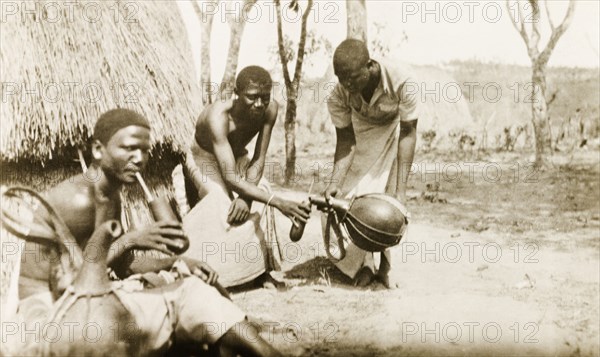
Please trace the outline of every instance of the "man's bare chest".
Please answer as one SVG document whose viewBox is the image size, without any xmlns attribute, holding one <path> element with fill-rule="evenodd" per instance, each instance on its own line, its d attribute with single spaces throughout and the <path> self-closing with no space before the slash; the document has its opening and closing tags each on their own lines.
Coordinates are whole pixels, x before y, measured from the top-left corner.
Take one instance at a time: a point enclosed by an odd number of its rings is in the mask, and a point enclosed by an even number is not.
<svg viewBox="0 0 600 357">
<path fill-rule="evenodd" d="M 229 120 L 229 132 L 227 137 L 230 144 L 234 150 L 244 148 L 260 131 L 263 126 L 263 120 L 255 120 L 239 121 Z"/>
</svg>

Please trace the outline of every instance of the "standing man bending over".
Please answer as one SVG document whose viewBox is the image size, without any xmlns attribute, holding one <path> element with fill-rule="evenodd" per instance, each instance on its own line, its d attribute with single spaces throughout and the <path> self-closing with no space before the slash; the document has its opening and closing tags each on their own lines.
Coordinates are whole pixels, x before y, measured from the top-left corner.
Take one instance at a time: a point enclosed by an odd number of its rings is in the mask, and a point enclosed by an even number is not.
<svg viewBox="0 0 600 357">
<path fill-rule="evenodd" d="M 371 59 L 366 45 L 361 41 L 354 39 L 347 39 L 336 48 L 333 60 L 334 71 L 339 80 L 328 102 L 328 109 L 333 123 L 336 128 L 337 141 L 334 157 L 334 170 L 331 182 L 325 192 L 325 196 L 338 196 L 347 197 L 369 193 L 386 193 L 397 197 L 402 203 L 406 204 L 406 185 L 415 150 L 418 114 L 416 93 L 411 88 L 411 79 L 402 71 L 400 67 Z M 335 264 L 339 269 L 354 280 L 357 286 L 365 286 L 377 278 L 388 288 L 396 284 L 390 284 L 391 255 L 389 250 L 382 252 L 379 267 L 375 267 L 374 254 L 360 249 L 354 245 L 350 244 L 345 258 Z"/>
</svg>

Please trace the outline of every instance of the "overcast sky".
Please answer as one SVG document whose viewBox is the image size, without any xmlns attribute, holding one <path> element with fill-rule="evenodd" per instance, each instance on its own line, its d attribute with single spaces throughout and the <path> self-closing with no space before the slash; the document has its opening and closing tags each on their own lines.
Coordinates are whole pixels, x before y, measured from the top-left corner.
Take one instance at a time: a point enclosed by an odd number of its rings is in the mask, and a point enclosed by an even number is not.
<svg viewBox="0 0 600 357">
<path fill-rule="evenodd" d="M 375 22 L 383 26 L 378 35 L 392 50 L 391 57 L 413 64 L 440 64 L 455 59 L 475 59 L 504 63 L 528 65 L 529 61 L 523 40 L 512 26 L 505 1 L 423 1 L 367 0 L 369 36 L 376 36 Z M 579 0 L 573 22 L 556 47 L 550 61 L 549 66 L 599 67 L 600 22 L 600 2 L 595 0 Z M 272 64 L 269 50 L 277 41 L 274 5 L 271 0 L 259 0 L 249 14 L 240 52 L 239 68 L 253 63 L 268 67 Z M 309 29 L 314 29 L 325 36 L 335 45 L 344 39 L 346 34 L 346 10 L 344 1 L 316 0 L 309 22 Z M 211 54 L 214 78 L 220 78 L 223 71 L 229 38 L 228 27 L 225 21 L 225 12 L 241 8 L 240 1 L 230 0 L 221 2 L 215 12 Z M 179 5 L 189 33 L 197 69 L 200 65 L 200 21 L 196 16 L 189 1 L 180 1 Z M 284 31 L 294 38 L 298 37 L 300 25 L 300 16 L 291 11 L 284 11 Z M 556 26 L 564 17 L 567 1 L 550 0 L 550 8 Z M 318 59 L 311 70 L 315 74 L 324 71 L 330 59 Z M 544 11 L 541 25 L 542 33 L 542 44 L 546 43 L 549 33 L 549 26 Z M 204 10 L 211 11 L 203 2 L 199 1 Z M 404 32 L 408 40 L 400 41 Z M 516 8 L 512 6 L 511 11 L 516 12 Z"/>
</svg>

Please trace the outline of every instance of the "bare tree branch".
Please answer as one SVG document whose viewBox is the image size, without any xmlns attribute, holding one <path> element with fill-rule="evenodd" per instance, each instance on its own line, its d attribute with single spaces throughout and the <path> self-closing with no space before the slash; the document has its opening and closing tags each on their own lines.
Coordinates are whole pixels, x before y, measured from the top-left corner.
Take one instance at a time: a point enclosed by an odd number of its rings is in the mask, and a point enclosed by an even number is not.
<svg viewBox="0 0 600 357">
<path fill-rule="evenodd" d="M 257 0 L 245 0 L 243 8 L 243 10 L 244 22 L 247 18 L 247 16 L 250 11 L 255 4 L 256 4 Z"/>
<path fill-rule="evenodd" d="M 287 87 L 291 86 L 291 81 L 288 69 L 288 63 L 287 59 L 285 55 L 285 50 L 283 40 L 282 22 L 281 15 L 281 5 L 280 0 L 274 0 L 276 8 L 277 22 L 278 45 L 279 51 L 280 60 L 282 65 L 282 70 L 286 86 Z"/>
<path fill-rule="evenodd" d="M 529 0 L 529 4 L 531 5 L 532 9 L 531 8 L 532 14 L 532 23 L 531 21 L 532 31 L 530 41 L 531 46 L 529 48 L 530 52 L 529 55 L 532 60 L 536 60 L 539 55 L 539 42 L 541 37 L 539 30 L 540 17 L 539 0 Z"/>
<path fill-rule="evenodd" d="M 229 98 L 233 90 L 241 42 L 241 38 L 245 28 L 247 15 L 257 1 L 258 0 L 244 0 L 244 4 L 242 10 L 239 14 L 227 12 L 227 19 L 230 29 L 230 40 L 225 69 L 222 78 L 219 93 L 222 97 L 224 93 L 227 99 Z"/>
<path fill-rule="evenodd" d="M 551 54 L 560 38 L 564 33 L 569 26 L 572 21 L 574 13 L 575 7 L 575 0 L 570 0 L 566 15 L 561 24 L 553 30 L 547 45 L 540 55 L 540 60 L 544 62 L 541 63 L 546 63 L 549 59 Z"/>
<path fill-rule="evenodd" d="M 548 4 L 548 0 L 544 0 L 544 2 L 546 13 L 549 23 L 550 26 L 553 32 L 555 30 L 555 26 L 552 19 L 549 8 Z"/>
<path fill-rule="evenodd" d="M 506 6 L 508 10 L 508 13 L 511 19 L 512 24 L 523 39 L 526 45 L 527 49 L 529 49 L 529 40 L 528 35 L 525 28 L 524 22 L 520 5 L 518 0 L 516 2 L 518 10 L 518 18 L 517 20 L 510 10 L 510 0 L 506 0 Z M 520 23 L 520 28 L 519 26 Z"/>
<path fill-rule="evenodd" d="M 192 0 L 191 3 L 193 8 L 195 12 L 197 17 L 198 17 L 199 21 L 202 21 L 202 13 L 201 9 L 196 0 Z"/>
<path fill-rule="evenodd" d="M 546 12 L 549 18 L 550 26 L 552 29 L 550 39 L 544 50 L 540 53 L 539 45 L 540 37 L 540 4 L 539 0 L 529 0 L 527 4 L 531 6 L 531 33 L 528 37 L 522 23 L 527 22 L 522 16 L 520 6 L 518 7 L 520 19 L 514 19 L 513 15 L 510 11 L 510 0 L 507 0 L 506 4 L 509 9 L 509 13 L 514 26 L 521 34 L 525 41 L 529 40 L 528 45 L 528 53 L 532 63 L 532 85 L 531 94 L 533 99 L 531 103 L 532 115 L 532 122 L 534 131 L 535 143 L 535 155 L 534 168 L 543 168 L 549 166 L 545 156 L 552 150 L 552 133 L 548 111 L 549 106 L 553 103 L 557 96 L 557 91 L 548 97 L 546 91 L 546 66 L 552 51 L 561 35 L 565 32 L 571 21 L 573 16 L 574 0 L 570 0 L 569 7 L 562 23 L 556 28 L 550 17 L 547 0 L 545 0 Z M 516 25 L 521 19 L 521 29 Z"/>
<path fill-rule="evenodd" d="M 241 11 L 238 15 L 232 12 L 226 12 L 226 20 L 229 26 L 233 26 L 231 25 L 234 24 L 246 23 L 247 16 L 250 11 L 255 4 L 256 4 L 257 0 L 244 0 Z M 237 16 L 239 16 L 239 21 L 235 21 Z"/>
<path fill-rule="evenodd" d="M 213 13 L 203 14 L 203 13 L 197 1 L 193 0 L 191 3 L 201 25 L 201 77 L 200 75 L 201 87 L 203 92 L 202 99 L 204 105 L 212 102 L 211 72 L 210 49 L 211 32 L 214 15 Z M 206 3 L 215 6 L 216 6 L 219 0 L 206 0 Z"/>
<path fill-rule="evenodd" d="M 306 41 L 306 36 L 307 20 L 310 13 L 312 9 L 313 4 L 313 0 L 308 0 L 307 7 L 303 14 L 301 27 L 301 31 L 300 40 L 298 46 L 298 54 L 295 68 L 293 84 L 296 86 L 298 86 L 300 80 L 302 68 L 304 57 L 306 51 L 304 50 Z"/>
<path fill-rule="evenodd" d="M 365 0 L 350 0 L 346 1 L 347 23 L 347 38 L 355 38 L 360 40 L 364 42 L 364 43 L 368 43 L 367 27 L 367 22 L 366 5 Z"/>
<path fill-rule="evenodd" d="M 529 36 L 526 29 L 525 24 L 525 14 L 524 16 L 522 5 L 521 7 L 520 2 L 521 1 L 517 0 L 517 8 L 518 12 L 519 20 L 521 23 L 521 28 L 523 32 L 526 36 L 528 41 L 529 41 Z M 529 45 L 528 43 L 528 47 L 529 49 Z"/>
</svg>

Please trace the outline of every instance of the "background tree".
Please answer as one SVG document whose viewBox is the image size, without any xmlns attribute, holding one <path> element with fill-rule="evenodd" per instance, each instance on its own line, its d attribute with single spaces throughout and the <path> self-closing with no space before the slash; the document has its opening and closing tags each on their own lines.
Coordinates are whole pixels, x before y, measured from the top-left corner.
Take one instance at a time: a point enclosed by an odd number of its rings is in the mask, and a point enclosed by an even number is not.
<svg viewBox="0 0 600 357">
<path fill-rule="evenodd" d="M 295 137 L 295 132 L 297 105 L 298 90 L 301 78 L 303 61 L 304 61 L 307 32 L 307 20 L 313 5 L 313 0 L 308 0 L 307 5 L 302 15 L 300 40 L 296 52 L 297 56 L 295 65 L 294 76 L 292 79 L 288 70 L 288 61 L 290 57 L 290 53 L 285 47 L 285 39 L 282 28 L 281 1 L 275 0 L 277 20 L 277 29 L 279 54 L 286 90 L 286 95 L 287 99 L 284 125 L 285 131 L 286 162 L 285 169 L 285 184 L 289 184 L 295 173 L 296 156 Z M 299 11 L 299 5 L 298 0 L 292 0 L 289 5 L 290 9 L 295 11 Z"/>
<path fill-rule="evenodd" d="M 327 63 L 331 63 L 331 59 L 333 54 L 333 44 L 325 36 L 317 34 L 316 29 L 312 29 L 307 32 L 305 46 L 305 54 L 303 68 L 304 70 L 308 67 L 312 68 L 323 65 L 323 60 Z M 283 41 L 285 52 L 285 56 L 288 63 L 296 59 L 295 42 L 287 34 L 283 34 Z M 276 65 L 276 66 L 280 64 L 279 46 L 277 44 L 269 47 L 270 61 Z"/>
<path fill-rule="evenodd" d="M 226 11 L 226 18 L 230 31 L 230 39 L 225 68 L 221 82 L 218 88 L 218 93 L 221 100 L 227 99 L 231 97 L 237 70 L 241 41 L 248 15 L 257 0 L 244 0 L 241 7 L 239 2 L 229 1 L 224 3 L 226 7 L 233 6 L 240 11 Z M 203 94 L 202 99 L 204 105 L 212 103 L 213 99 L 212 94 L 216 92 L 217 86 L 211 80 L 211 69 L 210 44 L 212 28 L 214 16 L 218 8 L 219 0 L 204 0 L 201 8 L 197 1 L 192 1 L 192 5 L 197 16 L 201 24 L 201 59 L 202 63 L 201 74 L 201 85 Z"/>
<path fill-rule="evenodd" d="M 243 5 L 238 13 L 232 14 L 234 13 L 227 12 L 227 21 L 230 28 L 230 40 L 226 64 L 219 91 L 221 99 L 227 99 L 231 97 L 234 85 L 237 70 L 241 41 L 245 26 L 248 14 L 257 1 L 258 0 L 244 0 Z M 233 2 L 229 2 L 228 4 L 233 4 Z"/>
<path fill-rule="evenodd" d="M 347 18 L 347 38 L 352 38 L 361 40 L 365 43 L 367 43 L 367 14 L 365 0 L 346 0 Z"/>
<path fill-rule="evenodd" d="M 545 10 L 551 30 L 550 38 L 546 46 L 540 51 L 539 45 L 540 41 L 540 25 L 541 15 L 539 0 L 529 0 L 525 4 L 518 0 L 511 4 L 511 0 L 506 0 L 506 5 L 514 26 L 524 40 L 532 65 L 532 83 L 531 87 L 532 115 L 532 122 L 534 129 L 536 148 L 534 167 L 538 168 L 547 167 L 546 153 L 550 151 L 551 145 L 551 136 L 548 109 L 549 105 L 555 96 L 547 99 L 546 72 L 548 61 L 559 39 L 567 29 L 572 20 L 575 7 L 575 0 L 570 0 L 566 14 L 560 26 L 555 26 L 550 13 L 547 0 L 544 1 Z M 531 23 L 530 30 L 527 29 L 526 23 Z M 530 12 L 524 17 L 525 11 Z"/>
<path fill-rule="evenodd" d="M 204 0 L 206 4 L 202 6 L 206 10 L 211 9 L 211 11 L 207 11 L 204 13 L 196 0 L 192 1 L 192 5 L 201 25 L 201 74 L 200 78 L 202 95 L 203 106 L 212 102 L 212 93 L 211 72 L 210 49 L 210 43 L 213 20 L 218 4 L 219 0 Z"/>
<path fill-rule="evenodd" d="M 401 33 L 391 30 L 389 24 L 376 21 L 372 23 L 375 30 L 375 33 L 369 42 L 369 50 L 372 57 L 382 59 L 387 58 L 391 53 L 394 48 L 398 48 L 408 41 L 408 37 L 404 29 Z"/>
</svg>

